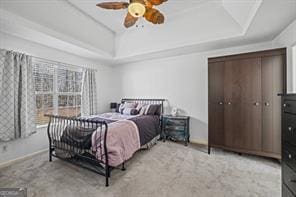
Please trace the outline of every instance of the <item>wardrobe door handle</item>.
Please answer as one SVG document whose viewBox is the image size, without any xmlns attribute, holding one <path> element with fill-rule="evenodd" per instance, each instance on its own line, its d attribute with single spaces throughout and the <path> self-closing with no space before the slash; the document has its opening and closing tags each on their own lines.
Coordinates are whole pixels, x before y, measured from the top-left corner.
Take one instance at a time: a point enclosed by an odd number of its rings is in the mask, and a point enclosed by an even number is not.
<svg viewBox="0 0 296 197">
<path fill-rule="evenodd" d="M 287 104 L 283 104 L 284 109 L 286 106 L 287 108 Z"/>
<path fill-rule="evenodd" d="M 255 106 L 259 106 L 261 104 L 259 102 L 255 102 L 254 104 Z"/>
<path fill-rule="evenodd" d="M 290 125 L 288 128 L 289 131 L 292 131 L 292 127 Z"/>
<path fill-rule="evenodd" d="M 270 106 L 270 103 L 269 102 L 265 102 L 265 106 Z"/>
<path fill-rule="evenodd" d="M 222 105 L 223 105 L 223 102 L 220 102 L 217 104 Z"/>
<path fill-rule="evenodd" d="M 230 105 L 233 103 L 229 102 L 226 104 Z"/>
<path fill-rule="evenodd" d="M 292 155 L 290 153 L 288 156 L 289 159 L 292 159 Z"/>
</svg>

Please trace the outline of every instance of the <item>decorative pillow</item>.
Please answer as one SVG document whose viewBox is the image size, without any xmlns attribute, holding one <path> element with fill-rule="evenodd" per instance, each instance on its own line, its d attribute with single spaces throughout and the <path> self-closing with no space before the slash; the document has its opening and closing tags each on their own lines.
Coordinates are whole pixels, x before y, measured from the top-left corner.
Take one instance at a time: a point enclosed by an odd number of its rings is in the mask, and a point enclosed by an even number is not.
<svg viewBox="0 0 296 197">
<path fill-rule="evenodd" d="M 142 106 L 140 111 L 139 112 L 140 115 L 144 115 L 147 109 L 148 106 L 150 106 L 146 104 Z"/>
<path fill-rule="evenodd" d="M 156 115 L 157 110 L 158 112 L 159 105 L 154 104 L 150 104 L 152 105 L 149 105 L 145 112 L 145 115 Z"/>
<path fill-rule="evenodd" d="M 122 112 L 122 114 L 129 115 L 137 115 L 138 113 L 137 109 L 135 108 L 124 108 Z"/>
<path fill-rule="evenodd" d="M 141 110 L 143 106 L 148 105 L 143 103 L 138 103 L 136 108 L 140 113 L 140 109 Z"/>
<path fill-rule="evenodd" d="M 150 104 L 148 104 L 145 109 L 144 115 L 149 115 L 147 113 L 150 107 Z"/>
<path fill-rule="evenodd" d="M 123 109 L 125 108 L 125 104 L 123 103 L 119 105 L 118 112 L 121 113 L 122 113 Z"/>
<path fill-rule="evenodd" d="M 137 103 L 126 102 L 121 104 L 120 103 L 119 110 L 118 109 L 119 113 L 122 113 L 125 107 L 126 108 L 136 108 L 137 107 Z"/>
<path fill-rule="evenodd" d="M 131 115 L 135 115 L 139 114 L 139 111 L 135 108 L 134 107 L 131 111 Z"/>
</svg>

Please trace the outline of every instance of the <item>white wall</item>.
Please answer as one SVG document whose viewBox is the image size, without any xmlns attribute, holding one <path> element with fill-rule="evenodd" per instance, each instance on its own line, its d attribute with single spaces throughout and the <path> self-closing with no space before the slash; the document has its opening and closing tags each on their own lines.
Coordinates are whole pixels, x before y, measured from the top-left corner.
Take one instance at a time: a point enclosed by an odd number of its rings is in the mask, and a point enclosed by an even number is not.
<svg viewBox="0 0 296 197">
<path fill-rule="evenodd" d="M 274 45 L 283 47 L 287 47 L 287 91 L 290 92 L 296 93 L 296 66 L 295 62 L 294 65 L 292 61 L 293 58 L 292 47 L 296 45 L 296 20 L 294 20 L 291 24 L 274 39 L 273 42 Z"/>
<path fill-rule="evenodd" d="M 155 60 L 138 62 L 122 65 L 118 65 L 118 77 L 121 83 L 121 97 L 133 97 L 156 98 L 163 98 L 168 99 L 168 106 L 166 106 L 166 113 L 170 112 L 171 107 L 176 107 L 180 109 L 182 114 L 190 115 L 191 119 L 190 126 L 191 137 L 192 141 L 203 143 L 207 143 L 208 133 L 208 63 L 207 61 L 208 57 L 213 57 L 268 49 L 272 49 L 272 42 L 231 48 L 220 50 L 201 53 L 197 53 Z"/>
<path fill-rule="evenodd" d="M 94 68 L 98 70 L 96 74 L 97 79 L 98 99 L 98 108 L 100 112 L 104 112 L 109 110 L 109 103 L 115 99 L 118 99 L 117 94 L 118 90 L 116 90 L 117 86 L 115 76 L 113 75 L 114 69 L 113 67 L 101 65 L 100 63 L 63 52 L 55 49 L 51 48 L 16 37 L 0 32 L 0 48 L 22 52 L 34 56 L 39 57 L 61 62 Z M 24 139 L 20 139 L 6 143 L 2 142 L 0 144 L 0 163 L 20 157 L 34 152 L 39 151 L 48 147 L 48 142 L 47 138 L 46 129 L 44 128 L 42 129 L 38 129 L 37 133 L 31 136 Z"/>
</svg>

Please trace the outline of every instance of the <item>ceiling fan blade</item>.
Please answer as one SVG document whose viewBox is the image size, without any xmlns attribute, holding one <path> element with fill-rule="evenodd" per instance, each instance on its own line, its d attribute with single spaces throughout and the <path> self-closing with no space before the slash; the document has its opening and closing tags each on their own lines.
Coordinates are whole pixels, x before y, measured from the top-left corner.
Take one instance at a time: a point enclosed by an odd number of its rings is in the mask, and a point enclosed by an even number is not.
<svg viewBox="0 0 296 197">
<path fill-rule="evenodd" d="M 128 8 L 129 4 L 130 3 L 124 2 L 104 2 L 102 3 L 98 3 L 96 6 L 106 9 L 111 9 L 115 10 L 124 9 Z"/>
<path fill-rule="evenodd" d="M 167 0 L 147 0 L 150 4 L 155 5 L 159 5 L 163 3 L 169 1 Z"/>
<path fill-rule="evenodd" d="M 154 24 L 163 24 L 165 19 L 164 15 L 159 11 L 157 9 L 151 8 L 146 8 L 146 12 L 144 16 L 146 20 Z"/>
<path fill-rule="evenodd" d="M 138 18 L 134 17 L 128 12 L 124 22 L 124 26 L 127 28 L 131 27 L 132 26 L 137 22 Z"/>
</svg>

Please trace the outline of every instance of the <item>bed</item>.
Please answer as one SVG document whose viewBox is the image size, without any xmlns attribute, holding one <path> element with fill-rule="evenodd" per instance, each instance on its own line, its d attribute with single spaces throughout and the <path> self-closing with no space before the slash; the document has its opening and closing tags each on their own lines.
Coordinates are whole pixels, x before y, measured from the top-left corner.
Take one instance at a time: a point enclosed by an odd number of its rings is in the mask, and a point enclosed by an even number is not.
<svg viewBox="0 0 296 197">
<path fill-rule="evenodd" d="M 124 107 L 121 112 L 99 114 L 87 117 L 69 117 L 49 115 L 49 122 L 47 131 L 49 142 L 49 161 L 52 162 L 52 156 L 75 164 L 104 176 L 106 186 L 109 186 L 109 179 L 111 175 L 111 171 L 121 166 L 121 170 L 125 170 L 124 163 L 128 160 L 139 150 L 151 144 L 160 134 L 160 116 L 163 111 L 163 107 L 164 99 L 122 99 L 120 107 L 129 104 L 134 104 L 137 106 L 152 106 L 157 107 L 153 113 L 147 114 L 147 109 L 144 109 L 145 113 L 130 115 L 123 113 Z"/>
</svg>

